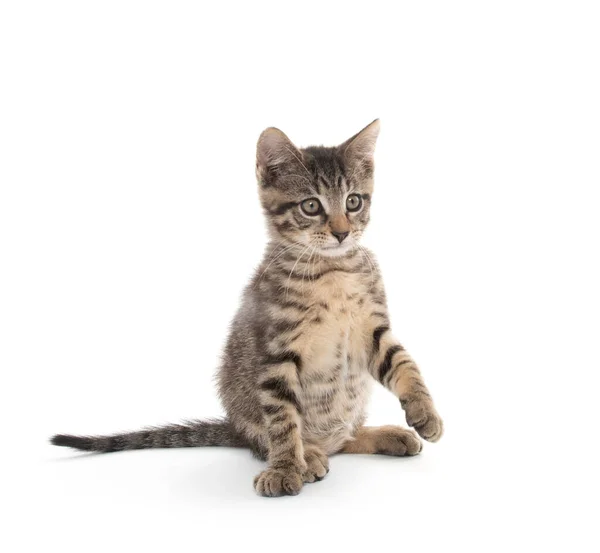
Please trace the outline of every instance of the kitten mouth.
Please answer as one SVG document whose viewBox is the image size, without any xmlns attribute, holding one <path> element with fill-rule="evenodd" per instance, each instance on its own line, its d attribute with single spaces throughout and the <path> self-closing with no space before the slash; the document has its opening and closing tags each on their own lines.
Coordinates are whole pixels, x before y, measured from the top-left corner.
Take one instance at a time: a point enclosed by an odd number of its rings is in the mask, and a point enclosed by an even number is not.
<svg viewBox="0 0 600 553">
<path fill-rule="evenodd" d="M 354 246 L 348 243 L 342 243 L 342 244 L 323 246 L 320 247 L 320 250 L 323 255 L 335 257 L 336 256 L 341 256 L 347 253 L 352 250 Z"/>
</svg>

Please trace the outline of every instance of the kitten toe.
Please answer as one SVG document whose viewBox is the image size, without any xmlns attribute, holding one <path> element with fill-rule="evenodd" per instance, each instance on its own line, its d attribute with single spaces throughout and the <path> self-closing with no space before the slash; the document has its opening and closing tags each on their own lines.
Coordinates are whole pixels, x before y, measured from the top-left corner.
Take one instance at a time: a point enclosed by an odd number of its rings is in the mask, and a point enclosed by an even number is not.
<svg viewBox="0 0 600 553">
<path fill-rule="evenodd" d="M 439 440 L 443 434 L 443 422 L 441 418 L 436 414 L 431 414 L 426 420 L 426 421 L 418 425 L 415 425 L 415 430 L 425 439 L 431 442 L 435 442 Z"/>
<path fill-rule="evenodd" d="M 269 497 L 277 497 L 285 495 L 297 495 L 301 490 L 303 483 L 301 475 L 294 470 L 285 470 L 268 468 L 257 476 L 254 480 L 254 486 L 258 495 Z"/>
<path fill-rule="evenodd" d="M 376 453 L 381 454 L 397 456 L 413 456 L 419 454 L 422 448 L 422 443 L 418 436 L 412 431 L 401 427 L 391 426 L 380 428 L 376 438 Z"/>
<path fill-rule="evenodd" d="M 329 466 L 328 457 L 319 450 L 315 449 L 305 451 L 305 459 L 307 467 L 303 474 L 303 481 L 306 483 L 311 483 L 322 480 L 329 471 Z"/>
<path fill-rule="evenodd" d="M 435 442 L 439 440 L 443 433 L 443 422 L 431 402 L 417 399 L 401 399 L 401 404 L 405 411 L 407 424 L 416 430 L 419 435 L 428 441 Z"/>
</svg>

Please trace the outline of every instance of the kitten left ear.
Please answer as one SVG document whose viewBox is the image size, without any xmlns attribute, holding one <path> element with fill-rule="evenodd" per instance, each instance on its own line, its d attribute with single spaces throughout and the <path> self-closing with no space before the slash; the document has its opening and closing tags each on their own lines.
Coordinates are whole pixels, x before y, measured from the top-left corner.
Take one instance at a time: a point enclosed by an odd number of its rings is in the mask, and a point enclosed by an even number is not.
<svg viewBox="0 0 600 553">
<path fill-rule="evenodd" d="M 258 183 L 263 186 L 271 186 L 277 179 L 277 175 L 280 175 L 285 168 L 292 169 L 303 165 L 302 160 L 302 154 L 286 135 L 281 130 L 271 127 L 263 131 L 260 136 L 257 145 L 256 168 L 256 172 Z"/>
<path fill-rule="evenodd" d="M 262 167 L 274 167 L 288 163 L 293 163 L 298 161 L 303 156 L 300 152 L 287 136 L 281 130 L 271 127 L 263 131 L 259 138 L 257 146 L 257 164 Z"/>
<path fill-rule="evenodd" d="M 379 134 L 380 126 L 379 119 L 376 119 L 358 133 L 342 144 L 339 147 L 345 158 L 349 164 L 362 164 L 363 162 L 372 163 L 373 159 L 376 141 Z"/>
</svg>

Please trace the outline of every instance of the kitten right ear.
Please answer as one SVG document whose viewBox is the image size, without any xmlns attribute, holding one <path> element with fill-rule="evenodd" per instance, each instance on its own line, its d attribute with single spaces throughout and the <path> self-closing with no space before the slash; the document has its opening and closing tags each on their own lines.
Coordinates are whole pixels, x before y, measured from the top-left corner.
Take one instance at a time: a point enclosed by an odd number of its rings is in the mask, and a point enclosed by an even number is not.
<svg viewBox="0 0 600 553">
<path fill-rule="evenodd" d="M 293 165 L 298 164 L 302 164 L 302 154 L 285 134 L 281 130 L 271 127 L 264 130 L 260 136 L 257 145 L 257 175 L 260 182 L 266 177 L 269 170 L 288 164 Z"/>
<path fill-rule="evenodd" d="M 379 134 L 380 126 L 379 119 L 376 119 L 358 133 L 345 142 L 339 147 L 343 153 L 346 160 L 349 165 L 372 164 L 375 149 L 375 145 Z"/>
</svg>

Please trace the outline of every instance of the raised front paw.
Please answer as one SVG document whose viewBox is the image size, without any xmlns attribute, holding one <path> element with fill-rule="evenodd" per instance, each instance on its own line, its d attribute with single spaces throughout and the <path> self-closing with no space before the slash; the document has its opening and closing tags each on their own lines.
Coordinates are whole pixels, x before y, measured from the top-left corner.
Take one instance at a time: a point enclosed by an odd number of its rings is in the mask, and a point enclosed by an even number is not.
<svg viewBox="0 0 600 553">
<path fill-rule="evenodd" d="M 277 468 L 269 467 L 254 478 L 254 487 L 257 493 L 262 496 L 274 497 L 286 495 L 297 495 L 301 490 L 303 483 L 302 473 L 298 471 L 295 467 Z"/>
<path fill-rule="evenodd" d="M 405 411 L 407 424 L 415 429 L 421 437 L 431 442 L 435 442 L 439 440 L 443 433 L 443 422 L 441 418 L 430 400 L 426 399 L 409 397 L 400 399 L 401 405 Z"/>
<path fill-rule="evenodd" d="M 306 447 L 304 457 L 307 467 L 303 474 L 303 481 L 306 483 L 310 483 L 322 480 L 329 471 L 329 464 L 327 455 L 317 448 L 311 447 Z"/>
</svg>

